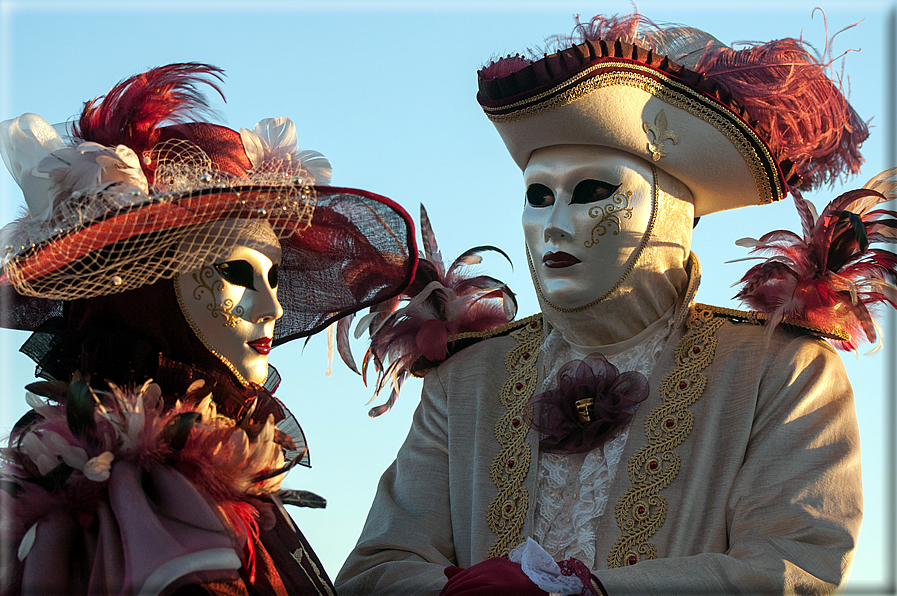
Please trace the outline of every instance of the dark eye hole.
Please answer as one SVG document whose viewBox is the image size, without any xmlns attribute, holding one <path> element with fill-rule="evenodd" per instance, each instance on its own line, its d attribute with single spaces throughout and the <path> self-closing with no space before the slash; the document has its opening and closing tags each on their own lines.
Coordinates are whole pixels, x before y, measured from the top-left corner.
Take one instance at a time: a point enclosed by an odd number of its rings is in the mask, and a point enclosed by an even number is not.
<svg viewBox="0 0 897 596">
<path fill-rule="evenodd" d="M 278 265 L 274 263 L 268 273 L 268 280 L 269 286 L 273 289 L 277 288 L 278 284 Z"/>
<path fill-rule="evenodd" d="M 252 265 L 248 262 L 244 260 L 236 260 L 215 264 L 215 267 L 224 280 L 232 284 L 250 289 L 255 290 L 253 281 L 254 277 L 254 271 Z"/>
<path fill-rule="evenodd" d="M 582 181 L 577 184 L 573 192 L 571 200 L 571 204 L 586 204 L 595 202 L 609 198 L 615 193 L 621 184 L 614 185 L 598 180 L 587 179 Z"/>
<path fill-rule="evenodd" d="M 554 197 L 552 191 L 547 186 L 540 184 L 532 184 L 527 188 L 526 195 L 527 202 L 534 207 L 541 207 L 548 206 L 554 203 Z"/>
</svg>

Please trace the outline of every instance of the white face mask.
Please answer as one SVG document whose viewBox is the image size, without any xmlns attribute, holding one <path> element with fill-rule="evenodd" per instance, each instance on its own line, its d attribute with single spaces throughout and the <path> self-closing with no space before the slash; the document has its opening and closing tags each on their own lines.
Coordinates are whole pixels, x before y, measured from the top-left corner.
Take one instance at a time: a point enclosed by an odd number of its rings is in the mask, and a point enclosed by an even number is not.
<svg viewBox="0 0 897 596">
<path fill-rule="evenodd" d="M 535 150 L 524 172 L 526 203 L 522 216 L 523 230 L 537 289 L 550 305 L 560 309 L 576 309 L 600 299 L 617 287 L 644 244 L 652 223 L 654 207 L 654 181 L 651 164 L 625 152 L 600 146 L 562 145 Z"/>
<path fill-rule="evenodd" d="M 275 323 L 284 313 L 277 297 L 277 272 L 281 259 L 280 246 L 258 246 L 259 250 L 243 245 L 235 245 L 221 255 L 213 264 L 176 277 L 176 286 L 184 314 L 193 330 L 208 349 L 220 359 L 243 382 L 263 384 L 267 378 L 268 360 Z"/>
</svg>

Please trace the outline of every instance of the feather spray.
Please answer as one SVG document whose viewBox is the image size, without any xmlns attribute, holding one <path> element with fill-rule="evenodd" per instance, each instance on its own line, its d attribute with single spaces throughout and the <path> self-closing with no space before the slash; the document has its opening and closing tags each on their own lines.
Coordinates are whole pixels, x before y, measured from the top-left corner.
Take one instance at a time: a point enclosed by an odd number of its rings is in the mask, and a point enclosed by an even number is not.
<svg viewBox="0 0 897 596">
<path fill-rule="evenodd" d="M 739 246 L 750 247 L 752 253 L 772 255 L 749 270 L 739 282 L 742 286 L 736 297 L 755 310 L 769 314 L 769 331 L 784 320 L 806 324 L 820 329 L 845 331 L 850 335 L 849 341 L 831 341 L 840 350 L 855 351 L 862 338 L 874 344 L 878 338 L 875 320 L 876 308 L 886 302 L 897 309 L 897 255 L 887 250 L 870 247 L 876 243 L 897 243 L 897 211 L 874 208 L 879 204 L 897 197 L 897 167 L 881 173 L 869 181 L 863 188 L 846 192 L 830 202 L 817 218 L 813 204 L 795 192 L 794 198 L 802 224 L 802 236 L 783 230 L 769 232 L 759 239 L 745 238 L 736 242 Z"/>
<path fill-rule="evenodd" d="M 222 70 L 210 65 L 198 63 L 177 63 L 156 68 L 121 81 L 104 96 L 85 103 L 81 116 L 74 126 L 74 136 L 83 141 L 90 141 L 109 147 L 125 145 L 140 156 L 152 149 L 160 139 L 160 126 L 200 120 L 202 115 L 210 111 L 208 101 L 199 88 L 201 84 L 208 85 L 224 99 L 223 93 L 215 81 L 222 81 Z M 146 177 L 152 182 L 152 171 L 145 166 Z"/>
<path fill-rule="evenodd" d="M 516 316 L 517 305 L 514 294 L 504 283 L 490 276 L 469 274 L 468 267 L 482 263 L 482 252 L 497 252 L 510 261 L 506 253 L 494 246 L 480 246 L 467 250 L 447 267 L 443 261 L 425 209 L 421 204 L 421 236 L 424 254 L 419 259 L 414 281 L 404 294 L 375 306 L 358 321 L 355 332 L 356 339 L 367 331 L 372 342 L 363 359 L 360 373 L 365 380 L 369 366 L 373 365 L 377 375 L 373 399 L 387 387 L 391 389 L 390 396 L 384 404 L 372 408 L 368 414 L 374 418 L 389 410 L 395 402 L 414 362 L 422 358 L 438 363 L 448 356 L 448 346 L 453 335 L 468 332 L 480 332 L 506 324 Z M 348 331 L 353 319 L 346 317 L 337 324 L 337 348 L 344 362 L 353 370 L 358 372 L 349 347 Z"/>
</svg>

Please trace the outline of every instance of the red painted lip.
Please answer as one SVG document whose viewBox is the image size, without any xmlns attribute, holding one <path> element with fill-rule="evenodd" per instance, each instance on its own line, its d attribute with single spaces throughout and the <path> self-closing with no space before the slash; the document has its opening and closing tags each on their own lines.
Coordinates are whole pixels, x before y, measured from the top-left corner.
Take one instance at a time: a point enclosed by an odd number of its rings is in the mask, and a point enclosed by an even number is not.
<svg viewBox="0 0 897 596">
<path fill-rule="evenodd" d="M 542 261 L 545 266 L 549 268 L 563 268 L 575 265 L 576 264 L 581 263 L 581 260 L 568 253 L 562 252 L 549 252 L 543 256 Z"/>
<path fill-rule="evenodd" d="M 264 337 L 246 343 L 255 350 L 259 353 L 263 355 L 268 355 L 271 350 L 273 338 L 268 337 Z"/>
</svg>

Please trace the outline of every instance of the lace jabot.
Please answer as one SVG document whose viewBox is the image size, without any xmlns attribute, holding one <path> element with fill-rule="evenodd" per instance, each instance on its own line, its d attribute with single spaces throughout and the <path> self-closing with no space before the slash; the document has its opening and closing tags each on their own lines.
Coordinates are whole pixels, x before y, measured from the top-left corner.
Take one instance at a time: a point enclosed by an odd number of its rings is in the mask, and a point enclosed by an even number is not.
<svg viewBox="0 0 897 596">
<path fill-rule="evenodd" d="M 606 509 L 609 490 L 615 477 L 632 424 L 621 429 L 602 446 L 587 453 L 569 454 L 539 453 L 539 469 L 533 537 L 556 561 L 575 557 L 591 568 L 596 566 L 596 532 L 599 519 Z M 637 337 L 619 344 L 591 349 L 569 344 L 556 329 L 550 332 L 544 343 L 541 377 L 543 381 L 540 391 L 553 389 L 559 368 L 572 360 L 582 358 L 592 352 L 599 351 L 621 371 L 637 371 L 649 378 L 659 354 L 669 338 L 674 319 L 672 309 Z"/>
</svg>

